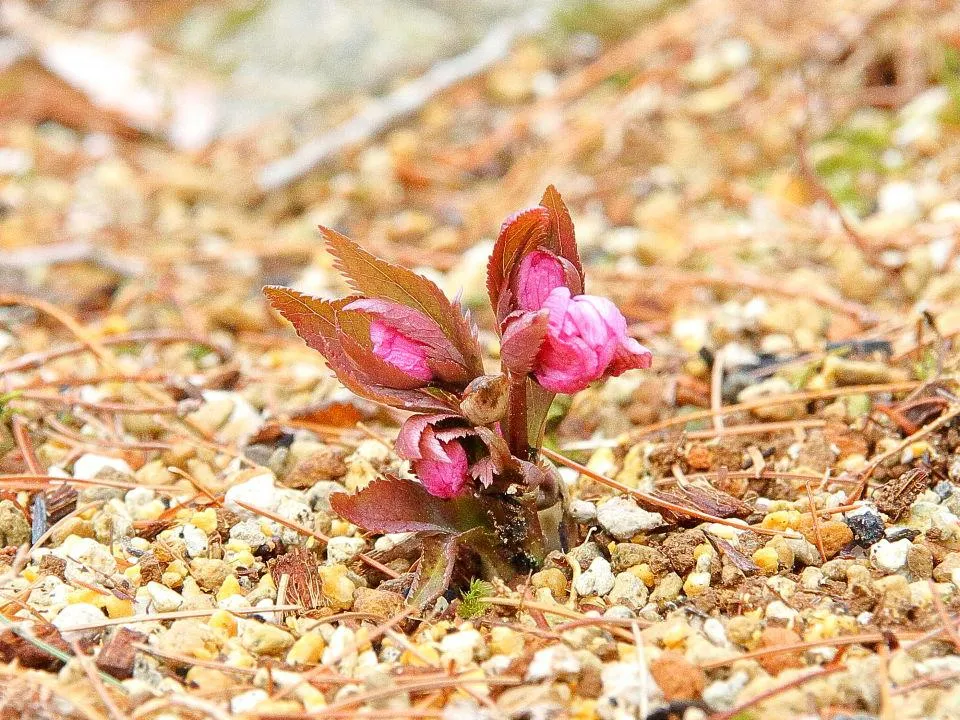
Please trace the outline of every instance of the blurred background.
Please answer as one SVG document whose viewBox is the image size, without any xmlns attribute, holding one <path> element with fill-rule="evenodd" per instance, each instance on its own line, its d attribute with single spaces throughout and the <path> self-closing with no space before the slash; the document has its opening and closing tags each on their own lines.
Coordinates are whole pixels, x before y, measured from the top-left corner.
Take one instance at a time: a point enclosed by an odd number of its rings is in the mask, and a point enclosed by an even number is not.
<svg viewBox="0 0 960 720">
<path fill-rule="evenodd" d="M 482 304 L 484 259 L 503 217 L 536 202 L 548 182 L 556 185 L 570 206 L 593 288 L 611 293 L 622 306 L 636 336 L 656 350 L 661 369 L 686 370 L 679 388 L 694 405 L 705 403 L 702 348 L 777 355 L 819 350 L 828 341 L 914 327 L 920 309 L 934 313 L 944 335 L 960 329 L 957 234 L 960 223 L 960 8 L 946 0 L 693 0 L 476 0 L 233 0 L 224 3 L 171 0 L 3 0 L 0 22 L 0 291 L 38 296 L 68 308 L 103 334 L 165 328 L 224 333 L 269 347 L 292 339 L 264 307 L 261 284 L 284 283 L 324 296 L 344 292 L 314 231 L 317 223 L 336 227 L 379 254 L 430 273 L 472 307 Z M 30 350 L 30 333 L 17 333 L 18 350 Z"/>
</svg>

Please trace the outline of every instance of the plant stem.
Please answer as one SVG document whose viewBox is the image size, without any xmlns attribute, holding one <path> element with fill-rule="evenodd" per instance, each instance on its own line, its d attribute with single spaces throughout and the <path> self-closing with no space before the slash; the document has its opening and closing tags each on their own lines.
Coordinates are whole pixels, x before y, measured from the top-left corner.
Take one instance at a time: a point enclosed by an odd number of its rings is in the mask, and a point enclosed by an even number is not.
<svg viewBox="0 0 960 720">
<path fill-rule="evenodd" d="M 507 425 L 508 435 L 507 439 L 511 453 L 517 457 L 528 461 L 530 454 L 527 423 L 527 384 L 526 377 L 510 374 L 510 379 L 508 401 Z"/>
</svg>

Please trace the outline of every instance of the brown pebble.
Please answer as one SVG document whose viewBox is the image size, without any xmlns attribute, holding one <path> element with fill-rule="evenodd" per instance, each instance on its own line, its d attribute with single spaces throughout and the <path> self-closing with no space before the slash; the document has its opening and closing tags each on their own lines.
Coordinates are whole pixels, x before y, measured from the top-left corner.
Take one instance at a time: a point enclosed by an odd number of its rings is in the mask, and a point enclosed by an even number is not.
<svg viewBox="0 0 960 720">
<path fill-rule="evenodd" d="M 139 558 L 138 564 L 140 568 L 140 582 L 141 586 L 145 586 L 149 582 L 160 582 L 162 577 L 162 570 L 159 561 L 153 553 L 147 552 Z"/>
<path fill-rule="evenodd" d="M 923 580 L 931 578 L 933 574 L 934 562 L 933 554 L 927 546 L 919 544 L 913 544 L 909 549 L 907 555 L 907 566 L 914 577 L 918 579 Z"/>
<path fill-rule="evenodd" d="M 693 529 L 669 535 L 663 543 L 662 548 L 676 573 L 685 574 L 692 570 L 696 562 L 694 551 L 699 545 L 707 543 L 706 537 L 703 532 L 697 529 Z"/>
<path fill-rule="evenodd" d="M 650 671 L 652 675 L 668 701 L 698 699 L 701 695 L 706 684 L 705 676 L 702 669 L 692 664 L 680 653 L 668 651 L 664 653 L 650 664 Z"/>
<path fill-rule="evenodd" d="M 819 525 L 823 546 L 824 553 L 828 559 L 834 558 L 839 552 L 853 540 L 853 532 L 846 523 L 838 520 L 821 521 Z M 811 515 L 804 515 L 798 528 L 807 541 L 818 547 L 817 533 Z"/>
<path fill-rule="evenodd" d="M 711 449 L 707 446 L 701 443 L 696 443 L 689 448 L 686 458 L 691 470 L 700 471 L 705 471 L 710 469 L 713 463 L 714 455 Z"/>
<path fill-rule="evenodd" d="M 382 618 L 389 618 L 400 612 L 404 606 L 404 597 L 398 593 L 390 591 L 360 587 L 354 591 L 354 597 L 353 611 L 367 613 Z"/>
<path fill-rule="evenodd" d="M 332 480 L 344 476 L 348 469 L 341 452 L 329 447 L 324 447 L 301 460 L 294 466 L 283 480 L 284 484 L 290 487 L 304 488 L 309 487 L 320 481 Z"/>
<path fill-rule="evenodd" d="M 64 582 L 65 578 L 66 560 L 55 556 L 51 554 L 46 554 L 41 559 L 38 570 L 38 574 L 42 576 L 55 576 Z"/>
<path fill-rule="evenodd" d="M 783 652 L 769 654 L 757 658 L 758 663 L 769 673 L 775 676 L 785 669 L 803 667 L 801 651 L 795 650 L 788 650 Z M 772 648 L 792 645 L 801 642 L 800 636 L 795 632 L 786 628 L 774 627 L 768 627 L 762 631 L 757 649 Z"/>
<path fill-rule="evenodd" d="M 17 660 L 21 666 L 28 668 L 53 671 L 59 669 L 63 663 L 59 659 L 17 634 L 11 629 L 5 629 L 0 634 L 0 662 L 8 663 Z M 52 625 L 36 625 L 30 629 L 30 635 L 68 654 L 72 652 L 69 646 L 62 637 L 57 629 Z"/>
<path fill-rule="evenodd" d="M 905 472 L 896 479 L 885 484 L 875 493 L 874 498 L 877 509 L 894 520 L 899 519 L 910 507 L 918 496 L 929 486 L 930 472 L 921 468 L 916 468 Z"/>
<path fill-rule="evenodd" d="M 566 593 L 567 589 L 567 580 L 563 572 L 557 568 L 548 568 L 534 574 L 530 580 L 534 588 L 548 588 L 555 599 L 563 597 Z"/>
<path fill-rule="evenodd" d="M 96 659 L 96 665 L 102 671 L 120 680 L 128 679 L 133 676 L 133 669 L 137 650 L 132 644 L 146 642 L 147 636 L 141 633 L 122 626 L 116 630 L 104 644 Z"/>
</svg>

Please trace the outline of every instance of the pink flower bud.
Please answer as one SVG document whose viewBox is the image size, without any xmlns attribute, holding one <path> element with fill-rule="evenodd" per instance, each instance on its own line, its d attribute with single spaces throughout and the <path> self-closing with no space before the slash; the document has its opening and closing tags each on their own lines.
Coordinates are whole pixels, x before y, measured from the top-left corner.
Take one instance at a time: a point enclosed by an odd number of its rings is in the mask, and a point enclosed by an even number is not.
<svg viewBox="0 0 960 720">
<path fill-rule="evenodd" d="M 565 272 L 559 259 L 553 254 L 539 250 L 535 250 L 525 255 L 517 272 L 517 301 L 519 309 L 527 311 L 535 311 L 541 309 L 545 301 L 552 290 L 565 284 Z"/>
<path fill-rule="evenodd" d="M 373 352 L 384 361 L 396 367 L 416 379 L 428 382 L 433 378 L 433 373 L 427 362 L 427 354 L 425 345 L 403 334 L 393 327 L 379 320 L 375 319 L 370 322 L 370 334 Z"/>
<path fill-rule="evenodd" d="M 447 460 L 431 459 L 423 459 L 412 462 L 413 469 L 429 493 L 439 498 L 453 498 L 463 493 L 470 479 L 467 454 L 462 444 L 455 439 L 448 441 L 440 441 L 440 446 Z"/>
<path fill-rule="evenodd" d="M 579 295 L 572 297 L 567 287 L 555 287 L 548 295 L 542 306 L 549 313 L 546 337 L 532 368 L 533 375 L 541 386 L 553 392 L 574 393 L 586 388 L 590 383 L 606 375 L 619 375 L 632 368 L 650 367 L 651 353 L 626 335 L 626 320 L 613 303 L 605 298 L 589 295 Z"/>
</svg>

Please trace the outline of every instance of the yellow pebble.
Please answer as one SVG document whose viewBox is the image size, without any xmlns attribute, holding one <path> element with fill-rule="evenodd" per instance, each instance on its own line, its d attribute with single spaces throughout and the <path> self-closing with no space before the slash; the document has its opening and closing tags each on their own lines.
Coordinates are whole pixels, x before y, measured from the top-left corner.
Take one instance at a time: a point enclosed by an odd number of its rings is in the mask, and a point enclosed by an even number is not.
<svg viewBox="0 0 960 720">
<path fill-rule="evenodd" d="M 29 566 L 22 569 L 21 576 L 29 582 L 35 582 L 39 577 L 38 569 L 34 566 Z"/>
<path fill-rule="evenodd" d="M 218 602 L 228 597 L 236 595 L 242 595 L 243 593 L 242 589 L 235 575 L 229 575 L 224 581 L 217 593 L 216 598 Z"/>
<path fill-rule="evenodd" d="M 168 564 L 165 570 L 162 574 L 162 583 L 169 587 L 176 587 L 181 585 L 184 579 L 189 573 L 187 566 L 180 560 L 174 560 Z"/>
<path fill-rule="evenodd" d="M 752 556 L 753 562 L 759 566 L 764 574 L 771 575 L 777 572 L 779 565 L 779 558 L 775 549 L 770 547 L 764 547 L 757 550 Z"/>
<path fill-rule="evenodd" d="M 401 658 L 402 664 L 412 666 L 436 666 L 440 661 L 440 654 L 437 648 L 431 644 L 424 643 L 416 647 L 416 653 L 409 650 L 405 651 Z"/>
<path fill-rule="evenodd" d="M 331 527 L 329 535 L 333 537 L 348 536 L 351 531 L 351 527 L 350 523 L 336 518 L 331 524 Z"/>
<path fill-rule="evenodd" d="M 257 668 L 258 664 L 256 659 L 240 647 L 236 647 L 231 649 L 226 658 L 226 664 L 232 667 L 239 668 Z"/>
<path fill-rule="evenodd" d="M 491 629 L 490 636 L 490 651 L 495 654 L 499 654 L 511 656 L 518 655 L 522 652 L 524 645 L 523 635 L 510 628 L 499 626 L 495 626 Z"/>
<path fill-rule="evenodd" d="M 260 580 L 257 585 L 257 590 L 265 590 L 276 591 L 277 589 L 272 576 L 266 572 Z"/>
<path fill-rule="evenodd" d="M 710 586 L 711 577 L 709 572 L 691 572 L 688 576 L 683 586 L 684 591 L 687 596 L 692 597 L 698 596 L 707 590 Z"/>
<path fill-rule="evenodd" d="M 708 543 L 704 543 L 697 546 L 694 550 L 693 555 L 695 559 L 699 559 L 702 555 L 707 554 L 712 554 L 713 550 L 712 546 Z"/>
<path fill-rule="evenodd" d="M 323 637 L 317 630 L 304 635 L 297 640 L 295 642 L 288 652 L 286 659 L 287 664 L 300 665 L 313 665 L 319 662 L 325 647 L 325 642 Z"/>
<path fill-rule="evenodd" d="M 314 712 L 326 707 L 327 703 L 325 697 L 322 692 L 308 683 L 299 683 L 296 687 L 296 694 L 298 698 L 307 712 Z"/>
<path fill-rule="evenodd" d="M 801 521 L 802 515 L 798 510 L 781 510 L 767 514 L 761 522 L 763 528 L 778 530 L 796 529 Z"/>
<path fill-rule="evenodd" d="M 118 598 L 112 594 L 108 596 L 104 596 L 104 608 L 110 618 L 115 618 L 128 617 L 134 615 L 134 609 L 133 604 L 130 600 Z"/>
<path fill-rule="evenodd" d="M 225 551 L 239 552 L 244 551 L 249 551 L 251 548 L 249 544 L 241 540 L 234 538 L 230 538 L 227 542 L 222 545 Z"/>
<path fill-rule="evenodd" d="M 135 587 L 139 587 L 141 583 L 141 569 L 139 565 L 131 565 L 124 570 L 123 574 L 131 583 Z"/>
<path fill-rule="evenodd" d="M 662 637 L 662 641 L 665 647 L 670 648 L 675 648 L 681 646 L 685 641 L 689 631 L 689 626 L 683 623 L 675 622 L 667 628 Z"/>
<path fill-rule="evenodd" d="M 213 532 L 217 529 L 217 517 L 215 509 L 211 508 L 193 513 L 190 519 L 190 523 L 204 532 L 209 534 Z"/>
<path fill-rule="evenodd" d="M 134 513 L 134 520 L 157 520 L 167 509 L 163 502 L 158 499 L 154 499 L 138 507 Z"/>
<path fill-rule="evenodd" d="M 631 567 L 628 571 L 642 581 L 648 588 L 652 588 L 655 583 L 655 577 L 651 569 L 647 563 L 644 563 L 637 566 Z"/>
<path fill-rule="evenodd" d="M 570 709 L 571 713 L 570 716 L 571 720 L 592 720 L 597 717 L 596 709 L 597 707 L 597 700 L 575 697 L 572 702 Z"/>
<path fill-rule="evenodd" d="M 210 617 L 207 624 L 214 629 L 222 632 L 228 637 L 234 637 L 237 633 L 237 623 L 235 617 L 230 613 L 222 609 L 214 612 Z"/>
<path fill-rule="evenodd" d="M 82 587 L 70 591 L 67 596 L 67 600 L 68 604 L 73 604 L 84 603 L 94 605 L 98 607 L 103 607 L 106 596 L 96 591 Z"/>
</svg>

